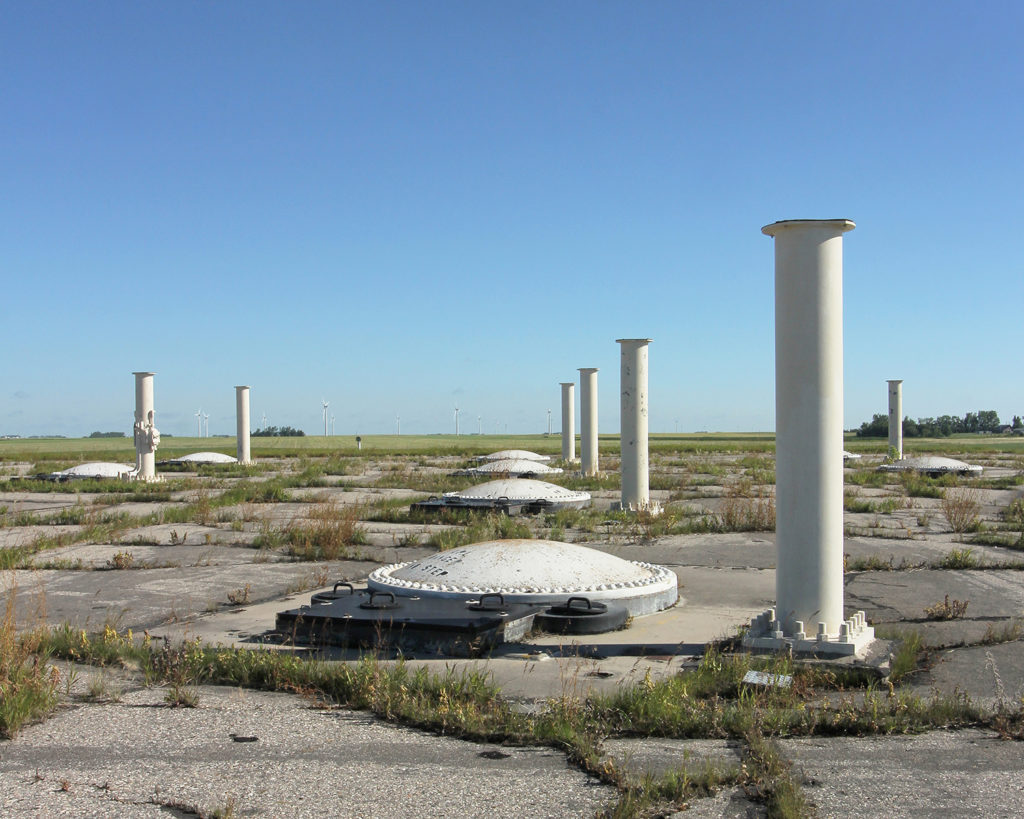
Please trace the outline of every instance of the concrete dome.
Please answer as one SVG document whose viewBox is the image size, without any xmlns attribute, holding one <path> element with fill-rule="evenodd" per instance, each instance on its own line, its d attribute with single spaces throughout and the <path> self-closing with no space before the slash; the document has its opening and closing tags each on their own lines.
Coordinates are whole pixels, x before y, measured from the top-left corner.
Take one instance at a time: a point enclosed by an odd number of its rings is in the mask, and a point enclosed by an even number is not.
<svg viewBox="0 0 1024 819">
<path fill-rule="evenodd" d="M 938 456 L 923 456 L 921 457 L 904 458 L 888 464 L 884 464 L 878 467 L 879 471 L 891 472 L 914 471 L 931 475 L 947 474 L 980 475 L 984 467 L 969 464 L 955 459 Z"/>
<path fill-rule="evenodd" d="M 460 474 L 475 475 L 504 475 L 519 476 L 541 474 L 553 474 L 562 473 L 562 469 L 548 466 L 538 461 L 523 459 L 503 459 L 481 463 L 477 466 L 461 471 Z"/>
<path fill-rule="evenodd" d="M 472 599 L 484 594 L 499 593 L 509 602 L 546 603 L 563 602 L 573 596 L 583 596 L 594 600 L 620 602 L 635 616 L 652 613 L 673 605 L 678 597 L 678 579 L 674 573 L 664 567 L 637 561 L 628 561 L 587 547 L 549 540 L 508 539 L 480 543 L 439 553 L 419 561 L 387 565 L 376 570 L 369 576 L 368 584 L 371 589 L 392 592 L 397 595 Z"/>
<path fill-rule="evenodd" d="M 90 478 L 109 479 L 116 479 L 125 477 L 135 473 L 134 465 L 105 462 L 90 462 L 49 474 L 56 479 L 86 479 Z"/>
<path fill-rule="evenodd" d="M 198 452 L 167 461 L 167 463 L 184 463 L 207 464 L 222 464 L 237 463 L 237 458 L 222 453 L 212 452 Z"/>
<path fill-rule="evenodd" d="M 547 461 L 551 460 L 550 456 L 540 454 L 529 451 L 514 449 L 516 450 L 503 450 L 487 455 L 481 456 L 476 460 L 486 461 L 512 459 L 517 459 L 539 461 Z"/>
<path fill-rule="evenodd" d="M 548 482 L 522 478 L 509 478 L 491 481 L 460 491 L 444 493 L 444 498 L 456 498 L 469 504 L 475 501 L 488 502 L 501 499 L 517 501 L 545 501 L 553 505 L 581 507 L 587 504 L 591 499 L 590 493 L 570 490 Z"/>
</svg>

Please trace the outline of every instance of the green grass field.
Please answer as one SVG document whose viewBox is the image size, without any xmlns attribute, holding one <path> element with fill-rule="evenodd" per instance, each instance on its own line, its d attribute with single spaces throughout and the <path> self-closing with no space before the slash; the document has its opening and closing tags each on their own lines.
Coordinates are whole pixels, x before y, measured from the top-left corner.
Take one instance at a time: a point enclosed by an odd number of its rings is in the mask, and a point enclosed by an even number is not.
<svg viewBox="0 0 1024 819">
<path fill-rule="evenodd" d="M 362 455 L 477 455 L 504 449 L 524 449 L 559 457 L 561 444 L 559 435 L 439 435 L 362 435 Z M 134 462 L 134 448 L 131 438 L 55 438 L 51 439 L 14 439 L 0 441 L 0 461 L 103 461 Z M 650 449 L 656 452 L 774 452 L 774 435 L 770 433 L 655 433 L 650 435 Z M 275 438 L 251 438 L 251 451 L 254 458 L 353 455 L 359 454 L 354 436 L 307 436 Z M 983 435 L 960 435 L 942 439 L 904 439 L 905 452 L 946 454 L 991 452 L 1024 455 L 1024 438 Z M 198 451 L 214 451 L 235 455 L 235 438 L 164 437 L 157 454 L 158 459 L 171 458 Z M 844 445 L 849 451 L 871 454 L 885 454 L 887 440 L 858 438 L 847 435 Z M 601 435 L 599 446 L 602 455 L 618 455 L 619 435 Z"/>
</svg>

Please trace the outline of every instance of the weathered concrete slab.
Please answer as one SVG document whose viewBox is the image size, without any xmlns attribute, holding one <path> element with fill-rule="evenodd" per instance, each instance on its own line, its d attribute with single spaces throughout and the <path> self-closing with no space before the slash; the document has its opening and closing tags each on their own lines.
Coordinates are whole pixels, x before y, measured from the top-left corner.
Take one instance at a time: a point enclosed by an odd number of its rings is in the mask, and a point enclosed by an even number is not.
<svg viewBox="0 0 1024 819">
<path fill-rule="evenodd" d="M 5 786 L 0 791 L 0 816 L 143 817 L 202 814 L 232 806 L 236 816 L 310 817 L 328 814 L 371 817 L 418 816 L 564 817 L 589 816 L 616 799 L 615 789 L 599 784 L 567 764 L 563 754 L 546 748 L 521 748 L 470 743 L 389 725 L 361 712 L 313 709 L 299 697 L 218 687 L 200 687 L 198 709 L 166 708 L 161 688 L 128 692 L 121 703 L 76 706 L 24 731 L 16 740 L 0 743 Z"/>
<path fill-rule="evenodd" d="M 805 779 L 804 792 L 815 805 L 821 817 L 918 817 L 925 816 L 1006 818 L 1024 816 L 1024 782 L 1019 774 L 1024 764 L 1024 743 L 1003 741 L 991 733 L 978 730 L 953 732 L 939 731 L 917 736 L 782 739 L 779 745 Z"/>
<path fill-rule="evenodd" d="M 947 593 L 951 599 L 968 600 L 967 619 L 997 620 L 1024 615 L 1024 572 L 1008 570 L 921 570 L 917 571 L 867 572 L 846 575 L 846 598 L 858 609 L 862 609 L 873 622 L 901 622 L 926 623 L 924 609 L 943 602 Z M 940 627 L 954 630 L 961 626 L 961 620 L 943 622 Z"/>
<path fill-rule="evenodd" d="M 85 494 L 70 492 L 0 492 L 0 507 L 6 507 L 8 513 L 31 512 L 37 514 L 41 514 L 75 506 L 79 504 L 89 505 L 100 496 L 89 493 Z"/>
<path fill-rule="evenodd" d="M 131 570 L 142 570 L 149 568 L 181 568 L 186 569 L 197 566 L 231 566 L 254 563 L 254 549 L 223 544 L 205 545 L 200 538 L 193 544 L 187 542 L 174 545 L 156 545 L 141 543 L 94 544 L 84 543 L 38 553 L 34 556 L 33 563 L 43 566 L 57 562 L 72 564 L 84 569 L 107 569 L 117 554 L 132 556 Z M 291 562 L 290 558 L 278 553 L 266 553 L 261 559 L 266 558 L 265 562 Z"/>
<path fill-rule="evenodd" d="M 67 622 L 77 627 L 101 628 L 106 621 L 138 631 L 166 623 L 185 622 L 204 612 L 218 611 L 229 605 L 228 595 L 249 588 L 248 597 L 254 601 L 280 597 L 283 589 L 320 586 L 319 574 L 335 579 L 365 577 L 374 564 L 338 561 L 318 563 L 242 563 L 229 566 L 201 565 L 178 568 L 96 571 L 21 570 L 0 574 L 0 592 L 16 586 L 22 602 L 20 611 L 34 611 L 33 600 L 43 595 L 48 621 L 52 623 Z"/>
<path fill-rule="evenodd" d="M 693 799 L 683 810 L 672 815 L 671 819 L 762 819 L 767 816 L 767 809 L 763 804 L 752 801 L 741 787 L 725 789 L 711 797 Z"/>
<path fill-rule="evenodd" d="M 774 568 L 776 560 L 775 533 L 727 533 L 668 536 L 649 544 L 587 544 L 626 559 L 635 560 L 639 559 L 667 566 L 701 566 L 717 568 L 727 568 L 738 567 L 756 569 Z"/>
<path fill-rule="evenodd" d="M 62 535 L 73 536 L 83 528 L 81 525 L 32 525 L 28 526 L 5 528 L 0 528 L 0 548 L 16 548 L 30 545 L 39 538 L 56 538 Z"/>
<path fill-rule="evenodd" d="M 1003 548 L 966 544 L 951 533 L 933 533 L 923 537 L 916 531 L 912 540 L 905 537 L 847 537 L 844 541 L 844 550 L 850 559 L 878 558 L 882 560 L 891 560 L 896 567 L 902 563 L 931 565 L 946 558 L 952 550 L 969 548 L 975 557 L 984 564 L 1000 564 L 1024 560 L 1024 554 Z"/>
<path fill-rule="evenodd" d="M 969 646 L 937 652 L 933 655 L 931 668 L 914 675 L 911 681 L 912 688 L 922 696 L 927 696 L 933 691 L 951 692 L 957 690 L 965 693 L 975 702 L 994 708 L 1001 705 L 1011 709 L 1019 706 L 1024 695 L 1024 642 L 1015 641 L 989 646 Z"/>
<path fill-rule="evenodd" d="M 741 747 L 736 741 L 712 739 L 626 738 L 606 740 L 603 745 L 604 754 L 619 768 L 626 770 L 639 781 L 646 775 L 660 776 L 668 772 L 686 767 L 697 767 L 707 764 L 738 767 L 741 760 Z"/>
</svg>

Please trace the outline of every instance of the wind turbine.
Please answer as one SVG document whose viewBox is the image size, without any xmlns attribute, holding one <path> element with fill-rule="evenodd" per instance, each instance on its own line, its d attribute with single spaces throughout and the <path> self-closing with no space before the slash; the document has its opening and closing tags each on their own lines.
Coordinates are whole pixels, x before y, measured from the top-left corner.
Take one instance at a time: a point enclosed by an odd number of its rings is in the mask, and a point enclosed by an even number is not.
<svg viewBox="0 0 1024 819">
<path fill-rule="evenodd" d="M 335 416 L 333 413 L 330 417 L 331 435 L 334 436 L 335 434 Z"/>
<path fill-rule="evenodd" d="M 201 432 L 201 421 L 202 413 L 201 408 L 195 413 L 195 417 L 197 421 L 197 437 L 202 437 Z"/>
<path fill-rule="evenodd" d="M 401 422 L 400 415 L 396 414 L 396 418 L 397 434 L 400 435 L 401 433 Z"/>
<path fill-rule="evenodd" d="M 547 411 L 547 435 L 550 436 L 551 434 L 551 416 L 552 412 L 549 408 Z"/>
<path fill-rule="evenodd" d="M 478 435 L 482 435 L 482 418 L 479 414 L 478 417 Z"/>
<path fill-rule="evenodd" d="M 456 406 L 454 411 L 455 427 L 455 435 L 458 436 L 459 434 L 459 422 L 458 417 L 460 409 Z"/>
<path fill-rule="evenodd" d="M 204 416 L 205 426 L 205 437 L 209 437 L 209 414 L 205 412 Z"/>
<path fill-rule="evenodd" d="M 265 412 L 262 415 L 262 429 L 266 430 L 267 426 L 267 416 Z"/>
<path fill-rule="evenodd" d="M 328 433 L 328 415 L 327 410 L 330 404 L 326 400 L 322 400 L 323 413 L 324 423 L 324 436 L 327 437 Z"/>
</svg>

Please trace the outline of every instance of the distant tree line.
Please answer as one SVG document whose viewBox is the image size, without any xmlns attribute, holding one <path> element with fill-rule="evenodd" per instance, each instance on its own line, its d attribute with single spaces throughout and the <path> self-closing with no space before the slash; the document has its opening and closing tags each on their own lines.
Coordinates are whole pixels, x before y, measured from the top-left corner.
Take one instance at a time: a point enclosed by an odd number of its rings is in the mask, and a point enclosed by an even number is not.
<svg viewBox="0 0 1024 819">
<path fill-rule="evenodd" d="M 284 426 L 279 428 L 274 425 L 251 432 L 251 436 L 256 437 L 305 437 L 305 432 L 301 430 L 295 429 L 289 426 Z"/>
<path fill-rule="evenodd" d="M 997 412 L 990 410 L 980 410 L 976 412 L 968 412 L 962 417 L 944 415 L 936 418 L 926 417 L 915 420 L 908 417 L 904 418 L 902 424 L 904 438 L 925 437 L 929 438 L 946 437 L 960 433 L 991 433 L 999 431 L 1001 424 Z M 888 437 L 888 415 L 874 414 L 871 421 L 864 422 L 856 432 L 857 437 Z M 1020 416 L 1014 415 L 1010 426 L 1015 430 L 1024 429 L 1024 424 Z"/>
<path fill-rule="evenodd" d="M 128 436 L 123 432 L 106 432 L 94 431 L 87 437 L 92 438 L 123 438 Z"/>
</svg>

